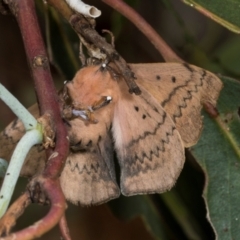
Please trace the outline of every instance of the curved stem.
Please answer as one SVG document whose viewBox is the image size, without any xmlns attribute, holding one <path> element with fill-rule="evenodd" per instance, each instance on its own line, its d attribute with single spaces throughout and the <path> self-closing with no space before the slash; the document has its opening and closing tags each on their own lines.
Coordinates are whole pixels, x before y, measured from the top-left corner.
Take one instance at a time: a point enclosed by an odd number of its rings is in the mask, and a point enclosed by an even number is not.
<svg viewBox="0 0 240 240">
<path fill-rule="evenodd" d="M 58 152 L 58 156 L 47 161 L 46 167 L 43 174 L 52 178 L 58 178 L 65 163 L 65 160 L 68 154 L 68 145 L 67 132 L 61 117 L 57 94 L 53 82 L 50 70 L 48 57 L 46 52 L 37 17 L 33 0 L 12 0 L 10 5 L 12 13 L 17 13 L 15 16 L 18 22 L 24 42 L 25 49 L 28 61 L 32 72 L 41 114 L 49 114 L 51 117 L 51 121 L 56 130 L 56 139 L 55 150 L 51 149 L 47 150 L 48 158 L 54 151 Z"/>
<path fill-rule="evenodd" d="M 21 216 L 26 208 L 31 204 L 31 202 L 30 195 L 28 191 L 25 191 L 10 207 L 6 213 L 0 220 L 0 236 L 1 236 L 5 233 L 7 236 L 12 228 L 16 223 L 17 218 Z"/>
<path fill-rule="evenodd" d="M 33 224 L 33 225 L 22 230 L 9 235 L 5 237 L 0 238 L 0 240 L 10 240 L 14 239 L 21 240 L 28 240 L 35 239 L 39 237 L 51 229 L 57 224 L 64 213 L 66 206 L 65 199 L 61 189 L 60 184 L 58 180 L 54 180 L 46 179 L 42 178 L 42 182 L 41 183 L 42 187 L 47 193 L 48 198 L 51 199 L 51 208 L 47 215 L 44 217 L 39 221 Z"/>
<path fill-rule="evenodd" d="M 71 240 L 71 235 L 70 237 L 69 229 L 67 223 L 66 217 L 65 214 L 61 217 L 59 224 L 60 230 L 62 234 L 62 236 L 64 240 Z"/>
<path fill-rule="evenodd" d="M 33 145 L 41 143 L 42 139 L 42 133 L 38 130 L 34 129 L 27 132 L 26 133 L 21 139 L 17 145 L 14 151 L 6 173 L 0 193 L 0 217 L 2 217 L 8 207 L 12 195 L 18 178 L 20 174 L 21 169 L 27 154 Z"/>
<path fill-rule="evenodd" d="M 163 57 L 166 62 L 184 62 L 181 58 L 177 56 L 177 55 L 167 44 L 151 26 L 132 8 L 124 2 L 121 0 L 101 0 L 116 10 L 128 19 L 144 34 L 160 53 Z"/>
<path fill-rule="evenodd" d="M 16 98 L 0 83 L 0 99 L 2 99 L 5 103 L 13 112 L 23 123 L 26 130 L 29 130 L 37 127 L 37 121 L 32 115 Z"/>
</svg>

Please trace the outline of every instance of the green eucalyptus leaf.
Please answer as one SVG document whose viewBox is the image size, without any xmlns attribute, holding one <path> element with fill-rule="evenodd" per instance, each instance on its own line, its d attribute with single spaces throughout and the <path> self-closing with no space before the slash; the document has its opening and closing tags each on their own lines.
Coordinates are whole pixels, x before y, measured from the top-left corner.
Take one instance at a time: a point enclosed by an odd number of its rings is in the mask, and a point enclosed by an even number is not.
<svg viewBox="0 0 240 240">
<path fill-rule="evenodd" d="M 238 81 L 228 78 L 223 77 L 221 78 L 224 83 L 224 87 L 221 93 L 218 103 L 218 108 L 220 115 L 215 119 L 210 118 L 209 114 L 204 114 L 204 128 L 201 139 L 196 146 L 192 147 L 191 151 L 195 158 L 203 169 L 206 175 L 206 184 L 203 196 L 204 196 L 207 205 L 208 213 L 208 217 L 214 229 L 218 239 L 240 239 L 240 207 L 239 203 L 240 197 L 240 141 L 240 121 L 239 114 L 240 100 L 239 96 L 240 88 L 240 84 Z"/>
<path fill-rule="evenodd" d="M 196 8 L 197 10 L 201 12 L 205 15 L 211 18 L 220 24 L 224 26 L 230 30 L 237 33 L 240 33 L 240 2 L 237 0 L 217 0 L 213 1 L 207 0 L 182 0 L 186 3 L 192 7 Z"/>
</svg>

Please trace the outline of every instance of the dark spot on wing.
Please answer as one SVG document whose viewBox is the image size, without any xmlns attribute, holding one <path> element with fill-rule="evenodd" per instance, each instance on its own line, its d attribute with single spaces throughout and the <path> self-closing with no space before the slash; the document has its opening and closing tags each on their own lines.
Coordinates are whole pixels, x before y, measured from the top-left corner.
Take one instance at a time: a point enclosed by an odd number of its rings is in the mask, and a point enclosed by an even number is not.
<svg viewBox="0 0 240 240">
<path fill-rule="evenodd" d="M 146 115 L 144 113 L 142 116 L 142 119 L 145 119 L 146 117 Z"/>
<path fill-rule="evenodd" d="M 158 75 L 156 75 L 156 79 L 159 80 L 162 78 Z"/>
<path fill-rule="evenodd" d="M 166 113 L 164 112 L 162 116 L 162 117 L 161 121 L 157 123 L 154 129 L 151 130 L 153 131 L 146 131 L 141 135 L 129 142 L 128 146 L 126 147 L 130 147 L 129 148 L 133 146 L 135 144 L 149 136 L 149 135 L 154 136 L 155 136 L 158 130 L 164 123 L 167 117 Z"/>
<path fill-rule="evenodd" d="M 176 80 L 175 76 L 172 76 L 172 82 L 175 83 L 176 81 Z"/>
<path fill-rule="evenodd" d="M 134 106 L 134 108 L 138 113 L 139 109 L 137 106 Z"/>
</svg>

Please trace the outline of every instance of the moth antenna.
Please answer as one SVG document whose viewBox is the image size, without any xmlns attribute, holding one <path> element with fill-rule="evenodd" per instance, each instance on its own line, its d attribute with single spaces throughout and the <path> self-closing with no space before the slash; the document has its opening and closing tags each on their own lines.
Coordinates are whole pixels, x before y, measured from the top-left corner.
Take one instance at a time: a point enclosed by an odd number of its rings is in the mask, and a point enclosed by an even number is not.
<svg viewBox="0 0 240 240">
<path fill-rule="evenodd" d="M 89 108 L 89 111 L 95 111 L 96 110 L 107 105 L 108 104 L 112 101 L 112 97 L 110 96 L 103 96 L 99 101 L 95 102 L 93 106 L 91 106 L 91 110 Z"/>
<path fill-rule="evenodd" d="M 111 39 L 111 44 L 114 49 L 115 47 L 115 38 L 112 32 L 106 29 L 104 29 L 103 28 L 102 33 L 108 33 L 110 35 Z"/>
<path fill-rule="evenodd" d="M 111 77 L 116 80 L 120 78 L 121 77 L 123 76 L 117 71 L 115 67 L 113 67 L 108 63 L 110 63 L 109 59 L 104 59 L 106 60 L 102 61 L 100 69 L 101 70 L 103 71 L 106 70 L 110 73 Z"/>
</svg>

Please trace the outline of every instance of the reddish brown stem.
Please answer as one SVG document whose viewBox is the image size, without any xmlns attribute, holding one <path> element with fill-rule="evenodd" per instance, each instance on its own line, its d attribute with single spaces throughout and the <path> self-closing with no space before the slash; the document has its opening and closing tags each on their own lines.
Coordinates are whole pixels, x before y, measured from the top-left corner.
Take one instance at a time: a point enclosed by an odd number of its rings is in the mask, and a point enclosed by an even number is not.
<svg viewBox="0 0 240 240">
<path fill-rule="evenodd" d="M 16 219 L 20 216 L 21 216 L 25 209 L 31 202 L 30 196 L 28 191 L 27 191 L 22 195 L 15 201 L 4 215 L 0 220 L 0 236 L 4 234 L 8 235 L 13 226 L 16 224 Z"/>
<path fill-rule="evenodd" d="M 0 238 L 0 240 L 10 240 L 14 239 L 21 240 L 26 240 L 35 239 L 39 237 L 51 229 L 58 223 L 66 208 L 66 206 L 65 199 L 60 186 L 59 180 L 42 179 L 42 180 L 41 184 L 43 188 L 47 193 L 48 198 L 51 199 L 51 208 L 47 215 L 39 221 L 37 222 L 33 225 L 20 231 L 14 233 L 7 236 L 8 237 Z"/>
<path fill-rule="evenodd" d="M 203 106 L 205 110 L 210 116 L 210 117 L 214 118 L 218 117 L 219 113 L 216 107 L 211 104 L 212 103 L 206 102 L 203 104 Z"/>
<path fill-rule="evenodd" d="M 17 1 L 15 0 L 14 3 L 10 5 L 12 11 L 15 15 L 19 25 L 23 39 L 26 53 L 29 64 L 31 68 L 36 90 L 37 95 L 40 107 L 41 114 L 49 114 L 52 118 L 52 125 L 56 127 L 56 144 L 54 152 L 57 152 L 56 157 L 52 158 L 48 161 L 45 169 L 43 174 L 47 177 L 56 178 L 58 177 L 61 171 L 68 153 L 68 149 L 67 132 L 61 118 L 59 106 L 57 100 L 57 96 L 50 71 L 49 63 L 38 23 L 33 0 L 25 0 Z M 53 151 L 48 151 L 48 157 L 52 152 Z"/>
<path fill-rule="evenodd" d="M 66 219 L 65 214 L 61 217 L 61 219 L 59 223 L 60 230 L 62 234 L 63 239 L 66 240 L 71 240 L 71 239 L 70 235 L 69 230 Z"/>
<path fill-rule="evenodd" d="M 136 11 L 124 2 L 121 0 L 101 0 L 105 3 L 109 5 L 120 13 L 128 19 L 144 34 L 160 53 L 163 57 L 166 62 L 184 62 L 181 58 L 176 55 L 175 53 L 159 35 Z"/>
<path fill-rule="evenodd" d="M 40 236 L 49 230 L 58 223 L 65 210 L 66 206 L 65 200 L 59 182 L 58 178 L 65 163 L 66 158 L 68 154 L 69 145 L 67 137 L 67 132 L 61 117 L 58 99 L 55 89 L 50 71 L 49 63 L 38 23 L 33 0 L 12 0 L 8 2 L 11 11 L 15 16 L 21 31 L 27 57 L 32 74 L 38 99 L 41 114 L 50 116 L 50 125 L 54 127 L 56 138 L 55 150 L 47 150 L 48 160 L 46 166 L 41 176 L 38 177 L 31 181 L 34 191 L 34 185 L 40 186 L 40 192 L 44 193 L 48 200 L 50 200 L 51 208 L 46 216 L 32 226 L 10 235 L 2 239 L 17 239 L 19 240 L 34 239 Z M 34 194 L 33 190 L 30 194 Z"/>
</svg>

